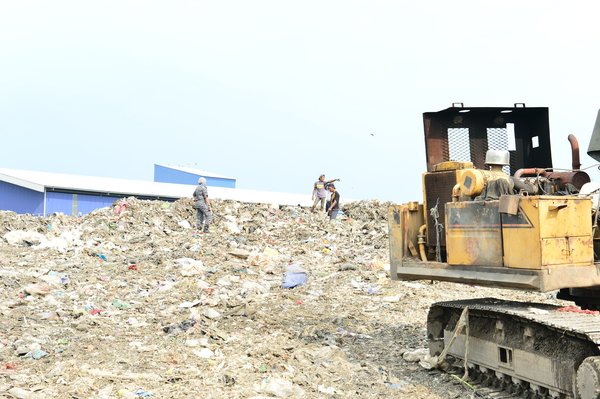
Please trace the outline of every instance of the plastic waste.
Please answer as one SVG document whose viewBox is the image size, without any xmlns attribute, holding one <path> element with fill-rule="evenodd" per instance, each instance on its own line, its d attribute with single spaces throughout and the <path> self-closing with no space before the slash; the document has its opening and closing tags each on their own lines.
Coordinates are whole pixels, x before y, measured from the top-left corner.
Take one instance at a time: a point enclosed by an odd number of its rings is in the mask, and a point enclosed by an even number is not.
<svg viewBox="0 0 600 399">
<path fill-rule="evenodd" d="M 131 199 L 126 211 L 117 217 L 113 213 L 114 205 L 84 216 L 80 221 L 68 216 L 53 219 L 1 214 L 4 230 L 19 228 L 44 233 L 47 241 L 68 230 L 80 241 L 67 240 L 67 254 L 62 254 L 53 247 L 37 248 L 22 240 L 19 248 L 9 248 L 4 236 L 5 257 L 0 267 L 5 296 L 2 309 L 9 332 L 0 341 L 6 360 L 15 359 L 18 371 L 7 373 L 2 393 L 14 385 L 31 390 L 32 397 L 73 395 L 102 399 L 147 397 L 150 390 L 155 394 L 150 399 L 173 396 L 216 397 L 291 398 L 346 396 L 392 396 L 396 393 L 385 385 L 398 383 L 375 375 L 376 368 L 345 359 L 341 349 L 335 350 L 333 345 L 364 342 L 379 317 L 389 317 L 390 324 L 406 322 L 381 298 L 405 291 L 402 283 L 393 285 L 367 266 L 372 259 L 387 259 L 387 222 L 366 205 L 354 211 L 359 222 L 331 227 L 324 224 L 324 215 L 310 212 L 307 207 L 288 208 L 214 200 L 214 230 L 219 233 L 193 240 L 177 221 L 187 219 L 194 227 L 195 216 L 190 197 L 173 203 L 170 212 L 161 212 L 159 202 Z M 265 330 L 265 320 L 276 323 L 288 320 L 291 311 L 298 319 L 322 312 L 323 316 L 295 329 L 293 336 Z M 49 294 L 17 298 L 25 285 L 48 283 Z M 281 289 L 289 264 L 294 262 L 303 269 L 289 268 L 290 274 L 299 273 L 300 288 Z M 350 322 L 339 318 L 338 300 L 347 300 L 354 293 L 361 296 L 357 301 L 346 301 L 343 306 L 357 317 Z M 233 214 L 242 234 L 230 234 L 219 215 Z M 21 357 L 37 348 L 49 351 L 49 355 L 39 360 Z M 340 380 L 339 375 L 359 375 L 371 381 L 367 387 L 351 378 Z M 423 306 L 423 302 L 415 300 L 402 306 Z M 45 220 L 52 220 L 52 233 L 46 231 Z M 131 306 L 119 311 L 117 299 Z M 360 282 L 355 290 L 350 284 L 352 277 Z M 264 377 L 270 377 L 261 392 L 260 385 Z M 44 293 L 43 287 L 32 286 L 32 291 Z M 378 351 L 379 341 L 368 344 Z M 389 364 L 387 356 L 376 363 Z M 82 384 L 62 383 L 79 379 Z M 413 318 L 412 308 L 404 316 Z M 288 382 L 272 382 L 277 377 Z M 320 252 L 327 246 L 328 254 Z"/>
<path fill-rule="evenodd" d="M 137 397 L 142 398 L 147 398 L 153 396 L 153 393 L 148 391 L 146 391 L 140 388 L 133 392 Z"/>
<path fill-rule="evenodd" d="M 351 284 L 354 289 L 359 290 L 369 295 L 372 295 L 379 294 L 382 288 L 378 286 L 374 286 L 366 282 L 354 280 L 355 279 L 351 280 Z"/>
<path fill-rule="evenodd" d="M 115 307 L 119 309 L 126 309 L 130 307 L 131 306 L 127 303 L 119 299 L 114 299 L 111 304 Z"/>
<path fill-rule="evenodd" d="M 125 389 L 119 389 L 117 392 L 117 397 L 127 399 L 136 399 L 139 397 L 132 392 Z"/>
<path fill-rule="evenodd" d="M 266 247 L 263 251 L 263 254 L 268 257 L 275 257 L 279 255 L 279 252 L 275 249 L 270 247 Z"/>
<path fill-rule="evenodd" d="M 384 302 L 391 303 L 400 302 L 401 298 L 402 300 L 402 295 L 394 295 L 390 296 L 386 296 L 382 298 L 383 303 Z"/>
<path fill-rule="evenodd" d="M 192 228 L 191 224 L 186 220 L 182 220 L 178 222 L 178 226 L 182 227 L 182 228 L 187 230 Z"/>
<path fill-rule="evenodd" d="M 288 289 L 303 285 L 307 282 L 308 277 L 307 272 L 303 269 L 297 264 L 290 264 L 287 269 L 283 279 L 282 288 L 286 288 Z"/>
<path fill-rule="evenodd" d="M 317 387 L 318 392 L 323 393 L 329 395 L 333 395 L 336 393 L 336 389 L 333 387 L 328 387 L 324 385 L 318 385 L 318 389 Z"/>
<path fill-rule="evenodd" d="M 210 319 L 217 319 L 221 317 L 221 314 L 217 311 L 215 309 L 209 308 L 204 311 L 204 316 Z"/>
<path fill-rule="evenodd" d="M 339 271 L 343 271 L 356 270 L 357 268 L 357 266 L 353 264 L 349 263 L 345 263 L 341 265 L 338 268 Z"/>
<path fill-rule="evenodd" d="M 31 391 L 17 387 L 13 387 L 7 391 L 10 396 L 19 399 L 29 399 L 34 397 L 35 393 Z"/>
<path fill-rule="evenodd" d="M 241 233 L 241 229 L 239 227 L 235 222 L 231 222 L 227 221 L 228 222 L 224 222 L 224 224 L 226 228 L 229 232 L 231 234 L 239 234 Z"/>
<path fill-rule="evenodd" d="M 121 201 L 115 206 L 114 210 L 114 214 L 117 215 L 119 215 L 124 212 L 127 208 L 128 205 L 126 201 Z"/>
<path fill-rule="evenodd" d="M 181 331 L 186 331 L 192 327 L 196 324 L 196 320 L 192 319 L 188 319 L 179 323 L 172 325 L 164 327 L 163 330 L 165 333 L 169 334 Z"/>
<path fill-rule="evenodd" d="M 368 287 L 366 292 L 370 295 L 378 294 L 379 292 L 379 288 L 377 287 Z"/>
<path fill-rule="evenodd" d="M 261 392 L 273 395 L 280 398 L 293 397 L 301 397 L 304 395 L 304 391 L 299 386 L 295 385 L 290 381 L 285 380 L 276 378 L 265 378 L 262 382 L 260 388 Z"/>
<path fill-rule="evenodd" d="M 33 283 L 35 284 L 30 284 L 23 287 L 25 293 L 31 295 L 38 295 L 43 296 L 48 294 L 51 292 L 51 288 L 48 284 L 44 283 Z"/>
<path fill-rule="evenodd" d="M 374 338 L 371 336 L 366 334 L 356 333 L 349 331 L 341 327 L 338 327 L 337 330 L 338 333 L 343 336 L 349 336 L 359 338 L 370 339 Z"/>
<path fill-rule="evenodd" d="M 27 353 L 24 357 L 27 358 L 31 358 L 37 360 L 38 360 L 49 355 L 48 353 L 40 349 L 36 349 L 32 351 Z"/>
<path fill-rule="evenodd" d="M 404 360 L 411 362 L 418 362 L 420 361 L 427 356 L 429 356 L 429 349 L 424 348 L 420 348 L 415 350 L 410 351 L 406 351 L 402 356 Z"/>
<path fill-rule="evenodd" d="M 207 359 L 214 357 L 214 352 L 208 348 L 201 348 L 203 349 L 191 351 L 200 358 Z"/>
<path fill-rule="evenodd" d="M 186 301 L 182 302 L 179 306 L 179 308 L 191 308 L 199 305 L 201 302 L 200 300 L 196 300 L 194 301 Z"/>
</svg>

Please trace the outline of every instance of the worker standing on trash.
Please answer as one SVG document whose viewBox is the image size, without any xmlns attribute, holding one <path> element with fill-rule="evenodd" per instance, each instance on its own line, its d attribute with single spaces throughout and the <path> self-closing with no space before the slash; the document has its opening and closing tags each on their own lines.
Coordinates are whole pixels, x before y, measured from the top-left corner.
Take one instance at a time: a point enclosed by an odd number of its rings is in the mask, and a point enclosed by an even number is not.
<svg viewBox="0 0 600 399">
<path fill-rule="evenodd" d="M 338 193 L 334 184 L 329 184 L 328 189 L 331 194 L 330 203 L 327 209 L 327 214 L 329 215 L 330 219 L 331 220 L 336 219 L 337 215 L 339 211 L 339 204 L 340 196 L 339 191 Z"/>
<path fill-rule="evenodd" d="M 194 204 L 194 208 L 197 209 L 197 221 L 196 228 L 200 231 L 207 233 L 209 232 L 209 226 L 212 221 L 212 216 L 211 207 L 206 184 L 206 180 L 204 177 L 200 177 L 198 181 L 198 185 L 195 190 L 193 194 Z"/>
<path fill-rule="evenodd" d="M 313 205 L 310 211 L 314 211 L 316 206 L 320 203 L 321 211 L 325 211 L 325 205 L 327 194 L 327 186 L 340 179 L 333 179 L 325 182 L 325 174 L 320 175 L 318 180 L 314 183 L 313 188 L 312 195 Z"/>
</svg>

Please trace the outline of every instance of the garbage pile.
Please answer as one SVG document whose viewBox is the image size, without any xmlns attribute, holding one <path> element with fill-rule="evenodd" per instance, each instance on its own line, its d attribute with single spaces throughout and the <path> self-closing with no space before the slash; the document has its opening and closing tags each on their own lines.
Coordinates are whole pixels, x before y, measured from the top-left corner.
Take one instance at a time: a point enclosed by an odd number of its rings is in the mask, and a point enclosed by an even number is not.
<svg viewBox="0 0 600 399">
<path fill-rule="evenodd" d="M 402 360 L 404 351 L 425 347 L 424 325 L 428 306 L 436 300 L 494 295 L 469 286 L 451 290 L 442 284 L 392 282 L 388 276 L 387 204 L 374 201 L 345 204 L 343 220 L 328 221 L 326 215 L 298 207 L 285 207 L 212 200 L 214 219 L 209 235 L 196 231 L 191 198 L 169 203 L 128 198 L 79 218 L 59 215 L 42 218 L 0 211 L 0 273 L 2 284 L 0 307 L 0 395 L 18 398 L 317 398 L 386 397 L 441 398 L 461 387 L 444 388 L 429 375 L 416 373 L 413 365 Z"/>
</svg>

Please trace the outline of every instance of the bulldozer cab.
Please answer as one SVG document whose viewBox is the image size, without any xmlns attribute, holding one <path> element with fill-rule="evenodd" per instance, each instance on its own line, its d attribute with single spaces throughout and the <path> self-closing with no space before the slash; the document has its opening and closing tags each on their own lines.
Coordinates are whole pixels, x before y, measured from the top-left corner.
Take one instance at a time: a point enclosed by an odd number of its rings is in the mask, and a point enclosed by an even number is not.
<svg viewBox="0 0 600 399">
<path fill-rule="evenodd" d="M 391 278 L 403 280 L 436 280 L 540 291 L 600 285 L 600 277 L 594 257 L 594 241 L 600 252 L 600 229 L 594 229 L 592 200 L 589 196 L 576 194 L 591 178 L 579 168 L 579 146 L 574 136 L 569 136 L 573 157 L 572 168 L 553 169 L 550 139 L 548 107 L 529 108 L 520 103 L 510 107 L 465 107 L 460 102 L 446 109 L 423 114 L 427 169 L 422 176 L 423 201 L 392 206 L 389 211 Z M 599 140 L 590 144 L 590 150 L 600 154 L 600 121 L 595 128 Z M 501 157 L 502 162 L 493 164 L 486 160 L 486 153 Z"/>
<path fill-rule="evenodd" d="M 600 310 L 600 234 L 599 223 L 600 185 L 591 182 L 586 172 L 580 169 L 578 144 L 575 136 L 569 134 L 572 156 L 572 168 L 553 169 L 551 154 L 547 108 L 526 108 L 522 105 L 505 108 L 466 107 L 454 103 L 449 109 L 423 114 L 428 169 L 423 173 L 423 204 L 416 201 L 390 207 L 388 216 L 390 245 L 390 272 L 392 279 L 442 281 L 544 292 L 557 291 L 556 298 L 575 302 L 582 309 L 563 308 L 558 304 L 540 304 L 487 298 L 439 302 L 432 305 L 427 318 L 427 336 L 430 352 L 438 364 L 449 355 L 465 368 L 465 377 L 471 369 L 478 375 L 474 383 L 496 381 L 494 386 L 508 387 L 506 397 L 521 397 L 598 399 L 600 390 L 600 322 L 594 312 Z M 587 154 L 600 161 L 600 111 Z"/>
<path fill-rule="evenodd" d="M 507 150 L 510 155 L 510 164 L 506 171 L 510 175 L 520 168 L 538 167 L 552 168 L 548 108 L 544 107 L 527 108 L 522 104 L 516 104 L 512 107 L 465 107 L 460 103 L 455 103 L 452 107 L 436 112 L 427 112 L 423 114 L 427 163 L 427 172 L 433 172 L 436 165 L 448 161 L 471 162 L 476 168 L 485 169 L 485 155 L 487 150 Z"/>
</svg>

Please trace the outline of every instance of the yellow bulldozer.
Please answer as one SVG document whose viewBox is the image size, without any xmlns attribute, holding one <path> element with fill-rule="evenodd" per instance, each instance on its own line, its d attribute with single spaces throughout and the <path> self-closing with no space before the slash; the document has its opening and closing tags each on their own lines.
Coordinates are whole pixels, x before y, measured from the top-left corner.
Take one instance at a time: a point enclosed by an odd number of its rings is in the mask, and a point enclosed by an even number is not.
<svg viewBox="0 0 600 399">
<path fill-rule="evenodd" d="M 591 182 L 588 174 L 580 169 L 579 146 L 575 136 L 569 135 L 572 157 L 571 168 L 555 169 L 552 164 L 548 109 L 517 104 L 510 107 L 466 107 L 458 102 L 449 108 L 423 114 L 427 170 L 422 176 L 423 200 L 391 206 L 389 210 L 390 254 L 390 278 L 397 280 L 432 280 L 543 292 L 556 292 L 558 298 L 572 301 L 579 305 L 567 311 L 556 305 L 509 301 L 493 298 L 435 303 L 430 309 L 427 322 L 427 336 L 431 355 L 440 360 L 453 358 L 463 362 L 466 371 L 516 397 L 600 399 L 600 316 L 593 310 L 600 310 L 600 273 L 599 184 Z M 600 110 L 588 149 L 589 156 L 600 162 Z"/>
</svg>

